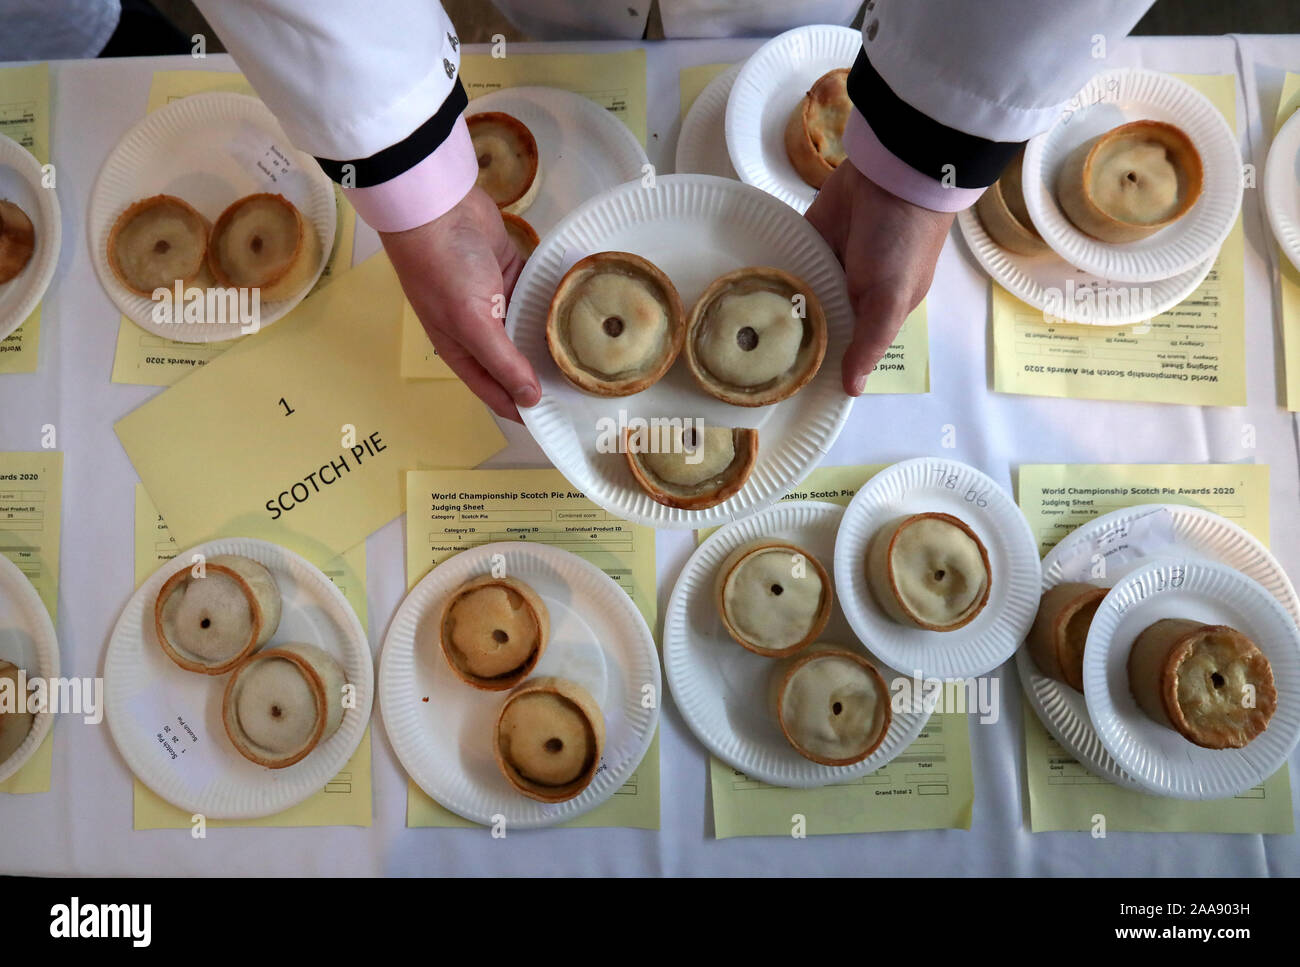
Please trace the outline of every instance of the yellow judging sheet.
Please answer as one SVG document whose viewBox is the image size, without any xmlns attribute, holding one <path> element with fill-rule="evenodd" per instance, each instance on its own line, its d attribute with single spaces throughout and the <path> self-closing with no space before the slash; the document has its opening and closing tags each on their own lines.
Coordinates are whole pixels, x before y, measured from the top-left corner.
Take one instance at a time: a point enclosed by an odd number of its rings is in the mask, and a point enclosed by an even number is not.
<svg viewBox="0 0 1300 967">
<path fill-rule="evenodd" d="M 252 820 L 206 820 L 211 828 L 263 827 L 370 826 L 372 816 L 370 732 L 368 726 L 358 749 L 336 777 L 311 798 L 279 814 Z M 144 487 L 137 483 L 135 493 L 134 527 L 135 531 L 134 575 L 137 587 L 182 549 L 172 537 Z M 363 541 L 339 557 L 327 562 L 313 561 L 336 584 L 358 616 L 363 628 L 367 627 L 366 563 L 365 546 Z M 191 815 L 163 800 L 137 779 L 134 783 L 134 829 L 189 829 L 193 825 Z"/>
<path fill-rule="evenodd" d="M 412 589 L 429 570 L 463 549 L 499 541 L 520 540 L 547 544 L 577 554 L 597 566 L 625 589 L 651 629 L 657 628 L 657 588 L 654 530 L 613 516 L 577 493 L 557 469 L 441 471 L 423 470 L 407 473 L 407 587 Z M 585 815 L 562 825 L 569 827 L 627 827 L 658 830 L 660 786 L 659 745 L 657 733 L 639 768 L 608 801 Z M 449 812 L 408 779 L 407 827 L 451 827 L 474 828 L 478 825 Z"/>
<path fill-rule="evenodd" d="M 63 456 L 60 450 L 27 452 L 0 452 L 0 550 L 32 583 L 57 628 L 57 621 Z M 18 772 L 0 784 L 0 793 L 43 793 L 51 787 L 53 729 L 33 755 Z"/>
<path fill-rule="evenodd" d="M 646 54 L 643 49 L 602 54 L 511 54 L 507 57 L 495 57 L 491 54 L 466 54 L 462 57 L 461 78 L 470 99 L 508 87 L 521 86 L 544 86 L 562 88 L 590 99 L 624 122 L 644 146 L 647 136 Z M 407 379 L 456 378 L 434 350 L 410 304 L 402 302 L 402 376 Z"/>
<path fill-rule="evenodd" d="M 1046 323 L 1043 312 L 1016 299 L 995 282 L 991 282 L 995 391 L 1042 396 L 1224 406 L 1246 404 L 1244 337 L 1244 235 L 1240 216 L 1224 243 L 1207 278 L 1185 301 L 1167 312 L 1138 325 L 1119 327 Z M 1178 75 L 1209 98 L 1236 131 L 1235 75 Z M 1118 286 L 1115 295 L 1130 299 L 1142 299 L 1141 284 Z M 1076 298 L 1095 297 L 1093 290 L 1081 287 Z"/>
<path fill-rule="evenodd" d="M 755 780 L 710 756 L 710 778 L 715 835 L 720 839 L 738 836 L 790 836 L 797 831 L 810 835 L 927 829 L 970 828 L 974 797 L 968 714 L 951 711 L 934 713 L 917 739 L 894 760 L 869 775 L 849 782 L 812 789 L 785 789 Z M 883 466 L 822 467 L 813 470 L 799 487 L 782 500 L 826 500 L 846 507 L 858 489 Z M 967 690 L 947 686 L 943 700 L 962 698 Z M 701 542 L 710 531 L 698 533 Z"/>
<path fill-rule="evenodd" d="M 1277 257 L 1280 268 L 1280 293 L 1285 362 L 1286 408 L 1292 411 L 1300 411 L 1300 273 L 1285 255 L 1278 250 Z M 1288 72 L 1285 76 L 1274 131 L 1275 135 L 1300 106 L 1300 74 Z"/>
<path fill-rule="evenodd" d="M 318 561 L 342 554 L 402 512 L 406 470 L 418 466 L 474 467 L 505 444 L 489 411 L 456 381 L 402 381 L 397 374 L 401 292 L 391 266 L 382 252 L 341 276 L 256 340 L 242 343 L 118 421 L 116 430 L 142 481 L 182 547 L 219 536 L 243 535 L 268 539 Z"/>
<path fill-rule="evenodd" d="M 49 161 L 50 90 L 48 63 L 41 63 L 0 70 L 0 132 L 29 150 L 43 165 Z M 29 373 L 37 370 L 41 315 L 39 303 L 20 327 L 0 341 L 0 373 Z"/>
<path fill-rule="evenodd" d="M 145 331 L 125 317 L 120 317 L 111 381 L 125 384 L 169 386 L 228 350 L 236 341 L 257 340 L 263 334 L 257 333 L 235 340 L 203 344 L 176 342 Z M 200 92 L 225 91 L 256 96 L 254 90 L 241 74 L 229 71 L 156 71 L 150 90 L 147 111 L 151 112 L 175 100 Z M 336 185 L 337 226 L 334 245 L 314 292 L 351 267 L 356 213 Z"/>
<path fill-rule="evenodd" d="M 1289 768 L 1285 765 L 1266 781 L 1230 800 L 1184 801 L 1126 790 L 1093 775 L 1051 737 L 1025 700 L 1023 708 L 1028 806 L 1032 831 L 1094 830 L 1103 816 L 1106 831 L 1169 832 L 1293 833 Z M 1023 465 L 1019 472 L 1019 502 L 1045 554 L 1073 529 L 1113 510 L 1145 503 L 1187 504 L 1225 516 L 1267 545 L 1269 536 L 1269 467 L 1262 465 L 1078 465 Z"/>
</svg>

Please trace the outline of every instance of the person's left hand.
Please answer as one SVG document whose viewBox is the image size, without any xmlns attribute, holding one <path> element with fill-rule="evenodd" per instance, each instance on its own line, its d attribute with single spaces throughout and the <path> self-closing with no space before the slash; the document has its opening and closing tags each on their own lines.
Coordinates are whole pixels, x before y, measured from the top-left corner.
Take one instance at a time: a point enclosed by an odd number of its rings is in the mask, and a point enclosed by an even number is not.
<svg viewBox="0 0 1300 967">
<path fill-rule="evenodd" d="M 940 213 L 911 204 L 875 185 L 846 160 L 836 168 L 805 215 L 831 246 L 844 267 L 855 320 L 855 335 L 841 362 L 844 391 L 853 397 L 862 393 L 869 374 L 889 349 L 908 314 L 919 304 L 930 287 L 936 262 L 955 215 Z"/>
</svg>

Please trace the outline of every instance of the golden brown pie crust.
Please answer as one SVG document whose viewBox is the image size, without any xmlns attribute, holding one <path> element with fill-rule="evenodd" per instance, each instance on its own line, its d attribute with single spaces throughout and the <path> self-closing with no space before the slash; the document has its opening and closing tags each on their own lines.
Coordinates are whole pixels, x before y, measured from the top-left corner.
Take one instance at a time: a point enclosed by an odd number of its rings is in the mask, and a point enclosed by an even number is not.
<svg viewBox="0 0 1300 967">
<path fill-rule="evenodd" d="M 944 513 L 927 512 L 920 514 L 912 515 L 895 522 L 886 544 L 880 547 L 883 565 L 887 572 L 888 585 L 891 598 L 889 602 L 879 600 L 879 594 L 871 575 L 872 551 L 885 536 L 884 528 L 873 537 L 872 546 L 868 553 L 868 583 L 879 604 L 896 620 L 903 619 L 904 623 L 927 630 L 944 632 L 956 630 L 970 623 L 982 612 L 988 601 L 991 589 L 992 579 L 990 560 L 986 547 L 969 525 L 955 516 Z M 899 591 L 896 577 L 891 566 L 895 544 L 904 529 L 915 522 L 927 519 L 939 520 L 955 526 L 973 540 L 979 552 L 986 577 L 983 594 L 976 604 L 956 622 L 945 625 L 934 624 L 923 619 L 907 606 Z"/>
<path fill-rule="evenodd" d="M 1042 596 L 1037 614 L 1027 637 L 1028 647 L 1037 667 L 1044 675 L 1063 682 L 1079 692 L 1083 691 L 1082 668 L 1083 649 L 1070 647 L 1072 638 L 1076 640 L 1081 633 L 1086 641 L 1086 629 L 1108 589 L 1081 582 L 1065 582 L 1050 589 Z"/>
<path fill-rule="evenodd" d="M 733 639 L 744 648 L 763 657 L 784 658 L 794 655 L 810 645 L 820 636 L 829 620 L 834 599 L 833 586 L 828 574 L 817 558 L 804 549 L 787 542 L 772 540 L 762 540 L 739 547 L 722 562 L 715 585 L 715 598 L 724 627 Z M 800 641 L 783 649 L 775 650 L 763 648 L 748 639 L 735 624 L 725 600 L 725 587 L 732 574 L 753 555 L 774 549 L 787 551 L 792 555 L 800 555 L 812 568 L 820 580 L 823 589 L 820 607 L 808 632 Z"/>
<path fill-rule="evenodd" d="M 639 487 L 657 502 L 666 506 L 689 510 L 707 509 L 725 501 L 740 491 L 747 481 L 756 462 L 758 449 L 758 430 L 750 428 L 733 428 L 733 446 L 736 454 L 731 464 L 719 475 L 721 479 L 717 487 L 695 494 L 686 494 L 674 489 L 675 485 L 659 479 L 639 458 L 640 454 L 633 453 L 632 432 L 628 427 L 623 429 L 622 448 L 630 470 Z"/>
<path fill-rule="evenodd" d="M 1050 249 L 1030 220 L 1024 203 L 1021 176 L 1023 157 L 1023 148 L 1008 165 L 1002 176 L 981 195 L 974 207 L 981 223 L 989 236 L 996 244 L 1012 253 L 1030 257 L 1050 253 Z"/>
<path fill-rule="evenodd" d="M 532 799 L 547 803 L 559 803 L 576 797 L 589 785 L 599 766 L 604 748 L 606 733 L 604 716 L 598 704 L 586 689 L 574 682 L 555 677 L 540 677 L 524 683 L 507 698 L 495 722 L 493 733 L 493 747 L 495 759 L 502 773 L 516 790 Z M 590 760 L 580 776 L 574 780 L 561 786 L 548 786 L 530 780 L 521 774 L 507 759 L 501 738 L 501 724 L 511 703 L 529 694 L 548 694 L 563 700 L 579 712 L 590 731 L 589 738 L 592 748 Z"/>
<path fill-rule="evenodd" d="M 492 196 L 494 201 L 503 212 L 518 215 L 525 211 L 535 199 L 540 185 L 540 158 L 536 140 L 528 126 L 511 115 L 501 112 L 481 112 L 465 118 L 472 140 L 475 127 L 498 125 L 508 130 L 517 142 L 525 168 L 529 175 L 527 183 L 512 189 L 509 193 L 500 197 Z M 480 157 L 479 168 L 486 167 Z"/>
<path fill-rule="evenodd" d="M 1085 234 L 1107 243 L 1125 243 L 1145 238 L 1183 217 L 1199 199 L 1203 184 L 1203 165 L 1198 151 L 1188 136 L 1176 126 L 1162 122 L 1139 120 L 1116 127 L 1080 145 L 1065 160 L 1058 176 L 1057 193 L 1061 207 L 1071 222 Z M 1101 209 L 1092 196 L 1093 166 L 1106 148 L 1122 140 L 1138 138 L 1159 143 L 1164 147 L 1180 177 L 1182 193 L 1177 210 L 1158 223 L 1140 223 L 1123 221 Z"/>
<path fill-rule="evenodd" d="M 208 249 L 208 265 L 218 285 L 229 287 L 258 287 L 265 301 L 276 301 L 294 296 L 315 271 L 321 255 L 319 240 L 312 225 L 298 209 L 281 194 L 257 193 L 236 200 L 223 211 L 212 228 Z M 295 232 L 292 255 L 279 270 L 264 272 L 260 278 L 252 281 L 234 279 L 222 261 L 220 241 L 244 206 L 272 204 L 292 215 Z"/>
<path fill-rule="evenodd" d="M 529 258 L 540 242 L 538 234 L 532 226 L 520 216 L 502 211 L 501 215 L 505 226 L 507 236 L 518 251 L 521 257 L 525 261 Z"/>
<path fill-rule="evenodd" d="M 575 264 L 562 278 L 549 305 L 546 332 L 548 348 L 561 373 L 577 388 L 598 396 L 619 397 L 641 392 L 661 379 L 677 358 L 686 336 L 686 324 L 680 296 L 668 276 L 646 259 L 632 253 L 620 252 L 601 252 L 586 257 Z M 567 336 L 568 313 L 575 294 L 587 279 L 607 272 L 623 274 L 639 280 L 648 286 L 667 315 L 668 337 L 662 357 L 646 369 L 618 379 L 610 379 L 583 366 L 571 350 Z"/>
<path fill-rule="evenodd" d="M 175 208 L 196 227 L 203 227 L 204 242 L 190 272 L 176 281 L 187 287 L 199 280 L 206 265 L 211 226 L 207 219 L 185 201 L 175 196 L 160 194 L 136 201 L 121 213 L 112 226 L 106 245 L 107 262 L 117 281 L 130 291 L 138 295 L 151 296 L 153 291 L 140 288 L 130 281 L 119 261 L 121 234 L 136 217 L 154 208 Z"/>
<path fill-rule="evenodd" d="M 711 283 L 695 303 L 688 318 L 684 351 L 687 364 L 698 385 L 708 394 L 733 405 L 755 407 L 769 405 L 790 398 L 814 378 L 825 356 L 828 336 L 826 319 L 819 301 L 809 285 L 793 275 L 775 267 L 749 267 L 730 272 Z M 743 293 L 761 290 L 778 291 L 792 298 L 797 294 L 804 296 L 804 335 L 794 365 L 782 376 L 755 387 L 730 386 L 714 376 L 699 357 L 697 343 L 708 325 L 711 309 L 723 296 L 737 290 Z"/>
<path fill-rule="evenodd" d="M 203 564 L 206 571 L 219 573 L 233 581 L 244 595 L 251 614 L 251 627 L 248 641 L 232 658 L 218 665 L 210 665 L 192 660 L 177 648 L 166 636 L 163 616 L 165 603 L 178 586 L 190 579 L 190 568 L 182 568 L 168 578 L 161 588 L 154 602 L 154 619 L 156 636 L 163 651 L 179 666 L 187 670 L 214 676 L 224 674 L 242 663 L 257 647 L 266 618 L 258 598 L 244 576 L 234 569 L 222 564 L 209 562 Z"/>
<path fill-rule="evenodd" d="M 819 764 L 836 767 L 852 765 L 868 758 L 880 747 L 887 735 L 892 724 L 892 712 L 890 694 L 885 681 L 877 668 L 861 654 L 840 648 L 819 646 L 793 660 L 780 677 L 775 699 L 778 722 L 786 739 L 799 754 Z M 832 657 L 850 660 L 867 670 L 877 689 L 880 706 L 883 710 L 884 720 L 878 737 L 863 753 L 848 758 L 830 759 L 819 755 L 801 745 L 793 736 L 784 716 L 784 695 L 797 671 L 810 662 Z"/>
<path fill-rule="evenodd" d="M 818 121 L 819 111 L 836 107 L 845 114 L 853 107 L 847 91 L 848 68 L 833 70 L 819 78 L 793 111 L 784 131 L 784 143 L 789 159 L 802 179 L 811 186 L 820 189 L 838 165 L 838 161 L 833 163 L 822 154 L 826 136 Z M 834 133 L 842 138 L 843 131 Z"/>
<path fill-rule="evenodd" d="M 273 769 L 285 768 L 302 760 L 315 749 L 323 737 L 328 718 L 327 708 L 328 702 L 324 681 L 313 665 L 297 652 L 279 648 L 267 648 L 242 662 L 228 680 L 223 694 L 222 705 L 223 726 L 232 744 L 243 757 L 259 765 Z M 281 758 L 269 758 L 260 755 L 232 729 L 231 720 L 236 714 L 233 705 L 237 684 L 243 672 L 264 659 L 282 659 L 290 662 L 298 668 L 311 691 L 316 703 L 317 723 L 313 734 L 306 744 L 295 754 Z"/>
<path fill-rule="evenodd" d="M 30 218 L 17 204 L 0 198 L 0 285 L 9 282 L 25 268 L 35 250 L 35 230 Z"/>
<path fill-rule="evenodd" d="M 490 575 L 483 575 L 467 582 L 448 595 L 438 615 L 436 624 L 441 649 L 451 669 L 465 683 L 483 691 L 505 691 L 516 685 L 531 673 L 547 647 L 549 635 L 549 612 L 539 595 L 526 583 L 509 577 L 497 578 Z M 532 652 L 520 666 L 505 674 L 488 678 L 476 675 L 463 665 L 463 661 L 452 642 L 450 620 L 452 608 L 463 596 L 486 587 L 499 587 L 520 596 L 531 619 L 537 642 Z"/>
</svg>

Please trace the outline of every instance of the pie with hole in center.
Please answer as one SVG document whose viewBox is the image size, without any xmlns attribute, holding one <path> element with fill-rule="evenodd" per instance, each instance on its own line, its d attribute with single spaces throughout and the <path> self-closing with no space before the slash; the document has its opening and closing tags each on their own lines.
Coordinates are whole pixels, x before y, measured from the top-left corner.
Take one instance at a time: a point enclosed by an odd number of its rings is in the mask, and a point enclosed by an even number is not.
<svg viewBox="0 0 1300 967">
<path fill-rule="evenodd" d="M 1065 159 L 1057 181 L 1057 198 L 1070 221 L 1081 231 L 1104 242 L 1122 243 L 1140 240 L 1173 223 L 1188 212 L 1200 196 L 1203 183 L 1203 164 L 1194 143 L 1181 129 L 1167 123 L 1143 120 L 1118 126 L 1082 144 Z"/>
<path fill-rule="evenodd" d="M 157 195 L 132 203 L 115 221 L 107 240 L 107 261 L 114 275 L 121 284 L 137 295 L 150 296 L 158 288 L 172 289 L 178 281 L 183 286 L 204 285 L 209 279 L 204 271 L 209 241 L 209 222 L 184 200 L 168 195 Z"/>
<path fill-rule="evenodd" d="M 1055 586 L 1042 595 L 1036 616 L 1027 638 L 1030 653 L 1041 673 L 1064 683 L 1078 691 L 1083 692 L 1082 663 L 1089 629 L 1098 608 L 1107 593 L 1106 588 L 1080 582 L 1066 582 Z"/>
<path fill-rule="evenodd" d="M 923 513 L 895 520 L 876 531 L 869 546 L 866 563 L 868 584 L 877 602 L 895 622 L 932 631 L 951 631 L 965 626 L 981 612 L 989 598 L 991 573 L 988 552 L 974 531 L 962 520 L 945 513 Z"/>
<path fill-rule="evenodd" d="M 817 558 L 796 545 L 781 541 L 761 539 L 736 548 L 720 565 L 715 591 L 723 625 L 734 640 L 748 650 L 765 657 L 780 658 L 795 654 L 811 644 L 823 631 L 830 617 L 833 591 L 829 576 Z"/>
<path fill-rule="evenodd" d="M 605 720 L 599 705 L 587 690 L 575 682 L 555 677 L 539 677 L 525 683 L 508 697 L 497 720 L 494 737 L 495 758 L 502 772 L 513 787 L 526 796 L 542 802 L 555 803 L 572 799 L 586 788 L 596 773 L 605 744 Z"/>
<path fill-rule="evenodd" d="M 260 193 L 243 197 L 226 208 L 213 227 L 208 257 L 210 269 L 218 284 L 228 287 L 260 289 L 260 299 L 267 301 L 277 301 L 295 296 L 315 275 L 322 261 L 321 242 L 313 226 L 292 203 L 279 194 Z"/>
<path fill-rule="evenodd" d="M 466 118 L 479 169 L 476 184 L 488 194 L 502 211 L 512 214 L 522 214 L 535 200 L 541 181 L 539 153 L 535 138 L 527 126 L 516 118 L 503 112 L 483 112 Z"/>
<path fill-rule="evenodd" d="M 778 720 L 784 736 L 801 756 L 827 766 L 848 766 L 866 759 L 881 746 L 892 720 L 890 696 L 885 681 L 875 666 L 862 655 L 836 646 L 820 644 L 793 661 L 780 677 L 776 700 Z"/>
<path fill-rule="evenodd" d="M 638 485 L 655 501 L 666 506 L 690 510 L 706 509 L 720 504 L 740 491 L 750 476 L 757 458 L 758 431 L 754 429 L 683 425 L 692 421 L 675 421 L 657 433 L 649 428 L 634 430 L 625 427 L 622 446 L 630 469 Z"/>
<path fill-rule="evenodd" d="M 793 111 L 785 129 L 784 142 L 789 160 L 803 180 L 813 188 L 820 188 L 846 156 L 842 141 L 845 128 L 853 105 L 847 91 L 849 69 L 831 70 L 817 80 Z"/>
<path fill-rule="evenodd" d="M 0 198 L 0 285 L 9 282 L 25 268 L 35 250 L 35 228 L 28 215 L 17 204 Z"/>
<path fill-rule="evenodd" d="M 545 604 L 532 588 L 523 582 L 512 578 L 483 575 L 464 584 L 449 595 L 438 618 L 441 649 L 453 671 L 463 681 L 478 689 L 493 691 L 507 690 L 517 684 L 533 670 L 546 647 L 549 634 L 549 615 Z"/>
<path fill-rule="evenodd" d="M 577 388 L 596 395 L 610 397 L 631 395 L 652 386 L 668 371 L 681 349 L 685 334 L 684 313 L 678 292 L 666 275 L 649 261 L 631 253 L 607 252 L 593 254 L 576 263 L 563 277 L 549 306 L 546 331 L 548 348 L 561 373 Z"/>
<path fill-rule="evenodd" d="M 222 702 L 222 718 L 228 736 L 242 756 L 266 768 L 279 769 L 298 763 L 338 730 L 344 716 L 343 693 L 346 678 L 342 666 L 331 655 L 313 644 L 292 643 L 262 650 L 238 667 L 228 682 Z"/>
<path fill-rule="evenodd" d="M 1179 619 L 1163 619 L 1147 627 L 1135 640 L 1126 664 L 1131 691 L 1139 706 L 1155 721 L 1172 729 L 1196 745 L 1211 749 L 1243 748 L 1266 729 L 1278 702 L 1270 661 L 1246 635 L 1230 627 Z"/>
<path fill-rule="evenodd" d="M 695 304 L 688 319 L 685 349 L 687 364 L 700 387 L 712 396 L 734 405 L 753 407 L 767 405 L 789 398 L 810 381 L 821 365 L 827 346 L 827 325 L 819 301 L 804 281 L 773 267 L 752 267 L 733 271 L 712 282 Z"/>
<path fill-rule="evenodd" d="M 203 563 L 200 577 L 188 566 L 176 572 L 162 585 L 154 604 L 155 633 L 164 652 L 181 668 L 211 675 L 225 674 L 271 638 L 279 624 L 281 613 L 281 594 L 272 574 L 262 563 L 237 555 L 215 555 Z"/>
</svg>

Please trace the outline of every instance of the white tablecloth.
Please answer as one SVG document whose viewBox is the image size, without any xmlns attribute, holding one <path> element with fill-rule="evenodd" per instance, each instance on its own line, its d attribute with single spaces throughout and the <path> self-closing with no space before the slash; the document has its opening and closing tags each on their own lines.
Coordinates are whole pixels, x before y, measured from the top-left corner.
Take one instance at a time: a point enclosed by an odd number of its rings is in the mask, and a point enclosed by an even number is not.
<svg viewBox="0 0 1300 967">
<path fill-rule="evenodd" d="M 369 828 L 215 830 L 196 841 L 185 831 L 132 831 L 132 781 L 105 727 L 89 727 L 71 716 L 56 723 L 52 792 L 0 798 L 0 872 L 71 874 L 637 874 L 846 873 L 938 875 L 985 874 L 1300 874 L 1300 837 L 1113 833 L 1098 841 L 1086 833 L 1030 834 L 1024 812 L 1019 687 L 1010 664 L 1000 671 L 1007 712 L 993 725 L 971 724 L 976 793 L 972 829 L 839 837 L 713 840 L 708 800 L 707 757 L 669 701 L 662 717 L 662 829 L 657 832 L 607 829 L 518 832 L 496 841 L 484 830 L 405 829 L 406 780 L 376 716 L 373 726 L 374 824 Z M 988 282 L 954 232 L 941 257 L 929 302 L 932 392 L 927 395 L 861 399 L 827 462 L 834 464 L 879 463 L 935 452 L 969 461 L 1010 489 L 1019 464 L 1048 462 L 1267 462 L 1271 467 L 1272 546 L 1289 572 L 1300 576 L 1300 475 L 1292 417 L 1278 407 L 1272 243 L 1254 191 L 1245 192 L 1248 406 L 1214 409 L 1009 396 L 990 392 Z M 113 422 L 160 390 L 109 383 L 119 316 L 96 280 L 87 251 L 83 215 L 99 164 L 124 131 L 143 116 L 152 73 L 159 69 L 234 69 L 228 57 L 54 63 L 52 149 L 63 208 L 65 245 L 44 308 L 39 373 L 0 377 L 0 450 L 38 449 L 42 424 L 55 423 L 65 458 L 59 633 L 66 676 L 100 674 L 109 632 L 132 588 L 134 471 L 112 430 Z M 678 128 L 680 67 L 743 59 L 758 42 L 723 40 L 649 44 L 649 157 L 661 172 L 671 171 Z M 1168 72 L 1236 73 L 1238 42 L 1222 37 L 1141 39 L 1118 45 L 1108 65 L 1140 64 Z M 368 540 L 370 639 L 375 650 L 404 591 L 403 523 L 398 519 Z M 1260 66 L 1237 96 L 1243 151 L 1260 165 L 1267 147 L 1253 89 L 1273 90 L 1262 117 L 1272 119 L 1281 73 Z M 693 544 L 690 534 L 668 532 L 658 539 L 660 611 Z M 1240 44 L 1262 65 L 1300 67 L 1300 38 L 1248 38 Z M 490 466 L 546 465 L 525 430 L 506 427 L 509 446 Z M 619 50 L 632 45 L 619 43 L 513 46 L 515 52 Z M 378 249 L 374 232 L 358 226 L 357 261 Z M 956 452 L 939 447 L 944 424 L 957 427 Z M 1243 423 L 1256 426 L 1257 450 L 1241 450 Z"/>
</svg>

